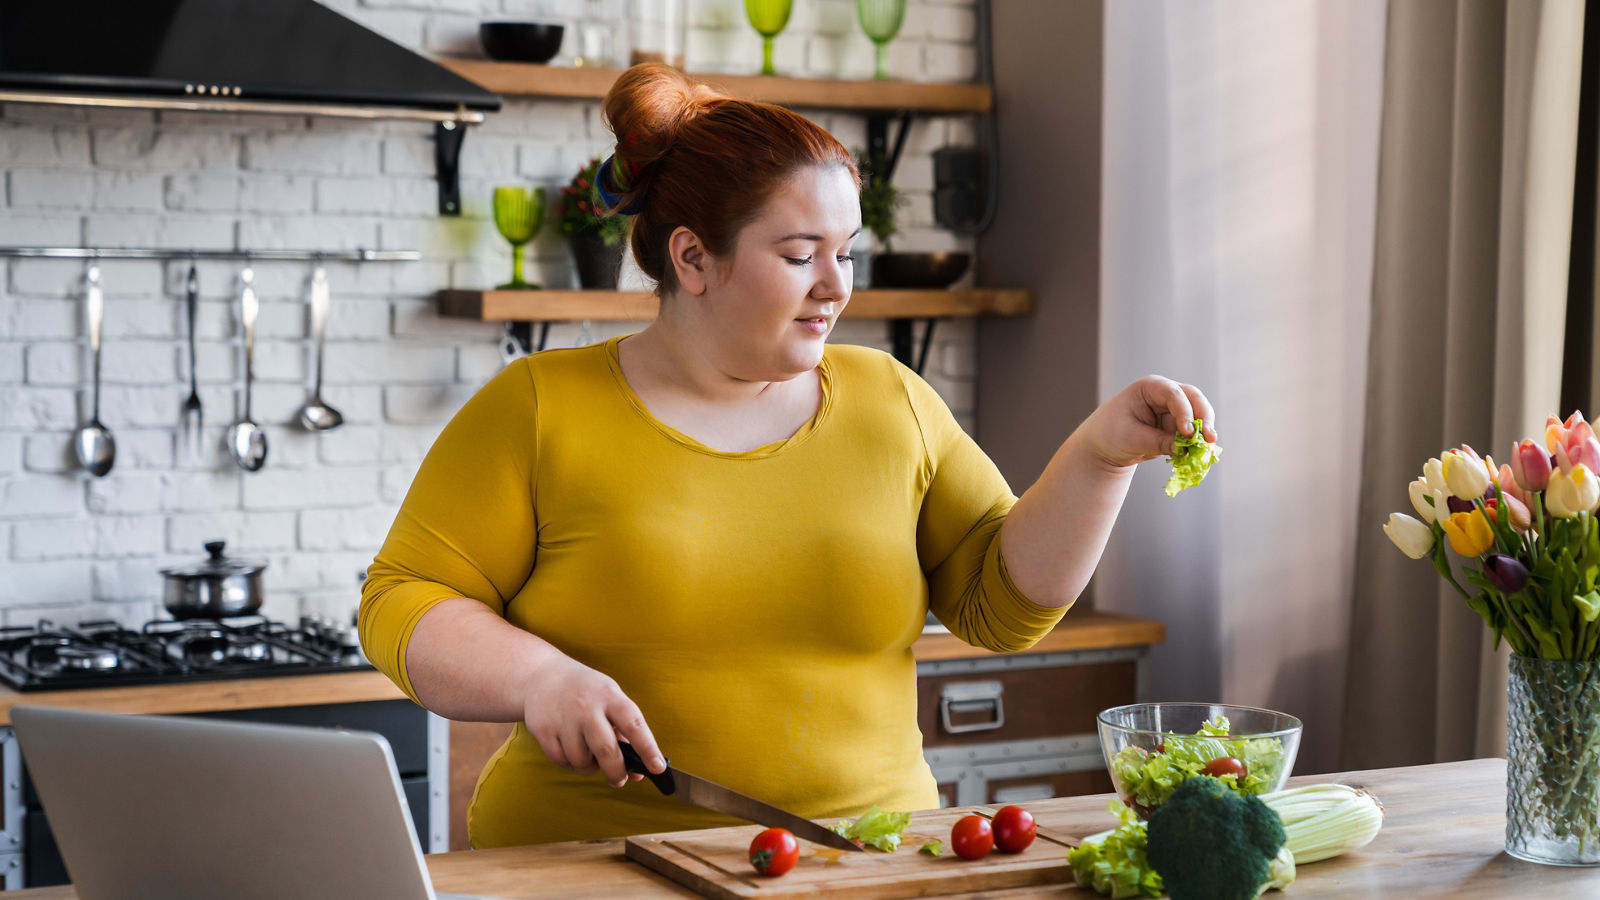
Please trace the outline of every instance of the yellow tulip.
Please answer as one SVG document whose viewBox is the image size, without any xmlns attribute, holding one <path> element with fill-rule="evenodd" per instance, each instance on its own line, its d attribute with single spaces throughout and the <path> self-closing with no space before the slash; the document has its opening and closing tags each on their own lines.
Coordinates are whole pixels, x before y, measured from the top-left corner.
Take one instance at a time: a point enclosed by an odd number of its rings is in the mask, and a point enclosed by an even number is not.
<svg viewBox="0 0 1600 900">
<path fill-rule="evenodd" d="M 1427 555 L 1432 550 L 1434 542 L 1433 533 L 1430 526 L 1402 513 L 1392 513 L 1388 522 L 1383 527 L 1383 531 L 1399 549 L 1412 559 L 1419 559 Z"/>
<path fill-rule="evenodd" d="M 1480 511 L 1474 510 L 1470 512 L 1459 512 L 1451 513 L 1448 519 L 1441 519 L 1440 523 L 1452 548 L 1463 557 L 1478 557 L 1488 550 L 1494 545 L 1494 535 L 1491 525 Z"/>
<path fill-rule="evenodd" d="M 1586 465 L 1579 464 L 1566 471 L 1552 471 L 1545 495 L 1546 509 L 1557 518 L 1570 518 L 1581 512 L 1593 512 L 1600 503 L 1600 482 Z"/>
</svg>

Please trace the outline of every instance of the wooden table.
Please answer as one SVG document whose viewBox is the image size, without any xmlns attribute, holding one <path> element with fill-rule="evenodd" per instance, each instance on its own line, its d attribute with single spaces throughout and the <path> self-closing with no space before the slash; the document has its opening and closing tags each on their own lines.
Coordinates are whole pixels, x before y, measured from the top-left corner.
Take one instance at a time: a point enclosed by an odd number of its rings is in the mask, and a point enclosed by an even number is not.
<svg viewBox="0 0 1600 900">
<path fill-rule="evenodd" d="M 1537 865 L 1516 860 L 1503 853 L 1505 761 L 1489 759 L 1436 765 L 1293 778 L 1290 785 L 1335 781 L 1367 786 L 1383 801 L 1387 811 L 1386 824 L 1374 843 L 1349 855 L 1301 867 L 1293 885 L 1284 898 L 1392 898 L 1449 897 L 1458 900 L 1485 900 L 1532 896 L 1570 898 L 1600 897 L 1600 868 L 1568 868 Z M 625 858 L 619 839 L 431 855 L 426 859 L 438 889 L 522 900 L 546 898 L 675 898 L 695 895 Z M 1114 824 L 1105 811 L 1106 795 L 1035 801 L 1028 804 L 1042 826 L 1076 836 L 1097 832 Z M 1090 897 L 1090 892 L 1067 885 L 955 895 L 970 898 Z M 68 888 L 46 888 L 16 893 L 27 900 L 69 900 L 76 895 Z"/>
</svg>

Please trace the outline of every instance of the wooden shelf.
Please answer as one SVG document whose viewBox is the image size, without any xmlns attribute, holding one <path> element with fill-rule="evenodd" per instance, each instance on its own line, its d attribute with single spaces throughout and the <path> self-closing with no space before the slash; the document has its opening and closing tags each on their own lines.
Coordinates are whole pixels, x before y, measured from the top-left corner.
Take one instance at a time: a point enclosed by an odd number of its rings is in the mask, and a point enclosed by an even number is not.
<svg viewBox="0 0 1600 900">
<path fill-rule="evenodd" d="M 439 311 L 444 316 L 485 321 L 647 321 L 655 317 L 658 303 L 652 293 L 586 290 L 502 291 L 440 290 L 436 294 Z M 922 318 L 1032 315 L 1035 295 L 1028 289 L 978 289 L 958 290 L 863 289 L 855 291 L 843 315 L 856 318 Z"/>
<path fill-rule="evenodd" d="M 692 77 L 738 97 L 793 107 L 885 112 L 912 111 L 931 113 L 983 113 L 993 109 L 993 88 L 987 84 L 821 79 L 690 73 Z M 612 68 L 582 68 L 459 58 L 438 58 L 439 64 L 487 89 L 503 95 L 602 100 L 623 70 Z"/>
</svg>

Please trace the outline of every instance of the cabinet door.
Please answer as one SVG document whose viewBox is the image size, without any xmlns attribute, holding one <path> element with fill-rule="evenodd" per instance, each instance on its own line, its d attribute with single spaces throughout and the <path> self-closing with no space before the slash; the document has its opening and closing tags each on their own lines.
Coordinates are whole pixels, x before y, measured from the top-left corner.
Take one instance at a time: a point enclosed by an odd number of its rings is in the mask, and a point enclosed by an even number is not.
<svg viewBox="0 0 1600 900">
<path fill-rule="evenodd" d="M 514 726 L 510 723 L 484 723 L 452 721 L 450 725 L 449 774 L 449 849 L 453 851 L 470 849 L 467 832 L 467 811 L 480 773 L 488 760 L 510 735 Z"/>
<path fill-rule="evenodd" d="M 1108 773 L 1102 768 L 1098 770 L 1024 776 L 989 780 L 985 786 L 986 802 L 993 805 L 1022 804 L 1032 800 L 1055 797 L 1064 797 L 1111 792 L 1112 786 Z"/>
</svg>

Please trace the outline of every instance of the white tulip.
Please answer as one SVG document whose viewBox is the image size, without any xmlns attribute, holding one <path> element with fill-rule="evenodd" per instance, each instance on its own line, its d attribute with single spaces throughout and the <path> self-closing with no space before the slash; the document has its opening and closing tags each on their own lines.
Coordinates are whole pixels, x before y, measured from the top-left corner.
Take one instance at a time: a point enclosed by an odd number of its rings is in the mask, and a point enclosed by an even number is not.
<svg viewBox="0 0 1600 900">
<path fill-rule="evenodd" d="M 1402 513 L 1391 513 L 1388 523 L 1383 526 L 1383 531 L 1399 549 L 1412 559 L 1419 559 L 1429 554 L 1434 544 L 1434 538 L 1431 526 Z"/>
</svg>

